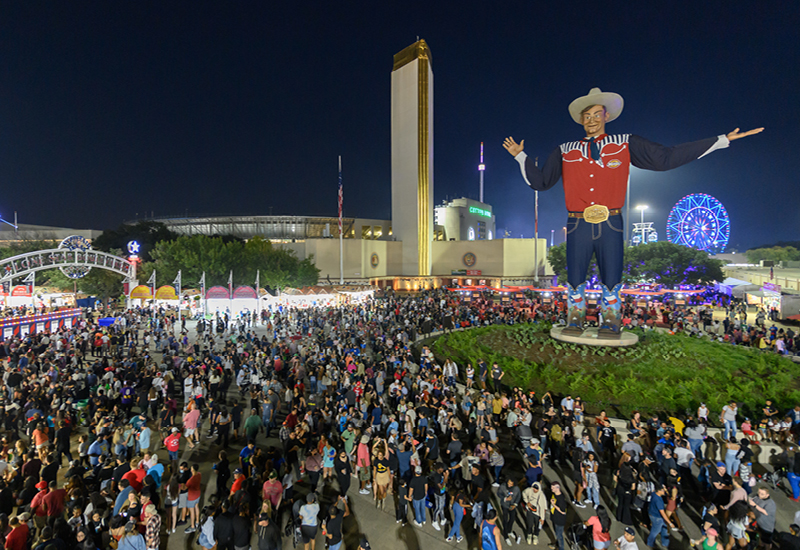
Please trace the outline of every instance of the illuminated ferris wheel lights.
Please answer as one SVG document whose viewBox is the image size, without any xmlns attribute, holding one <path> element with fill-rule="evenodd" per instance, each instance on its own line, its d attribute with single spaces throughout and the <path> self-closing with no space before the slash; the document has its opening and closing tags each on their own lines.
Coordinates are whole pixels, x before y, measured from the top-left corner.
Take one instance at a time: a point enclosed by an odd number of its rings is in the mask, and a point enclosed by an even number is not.
<svg viewBox="0 0 800 550">
<path fill-rule="evenodd" d="M 725 248 L 729 240 L 730 224 L 727 212 L 718 200 L 708 194 L 692 194 L 684 197 L 674 206 L 669 215 L 667 223 L 667 237 L 670 242 L 713 252 L 718 252 Z"/>
</svg>

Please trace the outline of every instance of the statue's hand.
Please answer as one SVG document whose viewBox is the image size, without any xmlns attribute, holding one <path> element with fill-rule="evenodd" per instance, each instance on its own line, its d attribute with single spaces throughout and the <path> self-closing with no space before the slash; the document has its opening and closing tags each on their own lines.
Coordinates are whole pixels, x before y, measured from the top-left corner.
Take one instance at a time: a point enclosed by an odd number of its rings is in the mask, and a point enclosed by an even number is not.
<svg viewBox="0 0 800 550">
<path fill-rule="evenodd" d="M 746 132 L 740 133 L 738 128 L 731 132 L 727 134 L 728 141 L 731 141 L 752 135 L 757 134 L 763 131 L 764 129 L 762 126 L 761 128 L 757 128 Z"/>
<path fill-rule="evenodd" d="M 524 147 L 524 139 L 518 145 L 513 138 L 509 136 L 509 137 L 504 140 L 503 146 L 512 156 L 516 157 L 519 153 L 523 151 Z"/>
</svg>

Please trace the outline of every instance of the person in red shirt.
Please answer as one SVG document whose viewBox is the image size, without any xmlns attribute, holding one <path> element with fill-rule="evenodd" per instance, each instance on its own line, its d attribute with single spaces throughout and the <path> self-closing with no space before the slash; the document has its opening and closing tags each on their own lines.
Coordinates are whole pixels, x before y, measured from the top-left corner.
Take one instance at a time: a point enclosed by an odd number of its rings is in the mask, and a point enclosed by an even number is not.
<svg viewBox="0 0 800 550">
<path fill-rule="evenodd" d="M 143 487 L 143 481 L 146 476 L 146 470 L 139 468 L 138 460 L 135 459 L 130 462 L 131 470 L 126 473 L 122 476 L 122 479 L 127 479 L 135 492 L 140 493 Z"/>
<path fill-rule="evenodd" d="M 262 488 L 263 495 L 263 499 L 270 501 L 274 510 L 277 510 L 280 506 L 283 489 L 281 482 L 277 478 L 277 473 L 274 469 L 270 474 L 268 479 L 264 484 Z"/>
<path fill-rule="evenodd" d="M 193 464 L 191 468 L 192 475 L 186 483 L 187 491 L 187 506 L 190 516 L 190 525 L 185 531 L 187 534 L 195 531 L 197 527 L 199 519 L 198 507 L 201 494 L 201 477 L 198 464 Z"/>
<path fill-rule="evenodd" d="M 49 485 L 49 490 L 43 499 L 43 504 L 46 510 L 47 518 L 52 521 L 59 517 L 63 516 L 65 508 L 65 503 L 66 491 L 63 489 L 58 489 L 56 481 L 51 481 Z"/>
<path fill-rule="evenodd" d="M 26 520 L 21 521 L 20 518 L 23 518 L 29 514 L 25 513 L 17 517 L 10 518 L 9 525 L 12 529 L 6 538 L 5 545 L 5 550 L 26 550 L 29 533 L 29 529 Z"/>
<path fill-rule="evenodd" d="M 168 452 L 169 457 L 171 461 L 178 461 L 179 457 L 180 433 L 179 429 L 176 427 L 171 428 L 171 434 L 164 439 L 164 444 Z"/>
<path fill-rule="evenodd" d="M 234 470 L 234 481 L 231 488 L 230 495 L 232 497 L 241 489 L 244 482 L 246 478 L 245 477 L 242 468 L 238 468 Z"/>
<path fill-rule="evenodd" d="M 38 532 L 45 526 L 46 522 L 47 512 L 44 503 L 44 499 L 48 492 L 48 484 L 44 481 L 39 481 L 35 486 L 39 491 L 33 498 L 30 505 L 30 509 L 34 516 L 34 524 Z"/>
</svg>

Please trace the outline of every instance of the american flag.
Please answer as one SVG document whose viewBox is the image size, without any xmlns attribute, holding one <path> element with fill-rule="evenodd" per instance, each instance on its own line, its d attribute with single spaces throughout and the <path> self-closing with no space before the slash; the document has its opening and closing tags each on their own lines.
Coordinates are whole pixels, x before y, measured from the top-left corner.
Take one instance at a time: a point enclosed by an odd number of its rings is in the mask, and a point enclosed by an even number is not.
<svg viewBox="0 0 800 550">
<path fill-rule="evenodd" d="M 342 216 L 343 210 L 343 194 L 342 177 L 341 160 L 341 156 L 339 156 L 339 176 L 338 199 L 338 215 L 339 235 L 342 235 L 343 220 Z"/>
</svg>

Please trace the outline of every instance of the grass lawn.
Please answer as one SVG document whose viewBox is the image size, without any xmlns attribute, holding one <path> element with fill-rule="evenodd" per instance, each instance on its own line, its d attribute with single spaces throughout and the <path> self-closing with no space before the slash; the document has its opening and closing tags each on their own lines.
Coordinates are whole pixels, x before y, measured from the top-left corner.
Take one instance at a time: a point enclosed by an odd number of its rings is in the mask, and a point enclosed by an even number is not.
<svg viewBox="0 0 800 550">
<path fill-rule="evenodd" d="M 657 412 L 681 415 L 695 412 L 700 402 L 706 402 L 713 420 L 725 404 L 733 400 L 740 404 L 742 413 L 758 419 L 765 399 L 771 398 L 782 413 L 800 402 L 800 365 L 780 356 L 750 349 L 683 336 L 653 332 L 639 333 L 640 344 L 627 348 L 611 348 L 584 346 L 560 342 L 549 337 L 550 324 L 533 324 L 481 327 L 441 336 L 431 347 L 440 359 L 451 357 L 462 370 L 469 361 L 476 366 L 481 357 L 490 365 L 496 360 L 506 372 L 503 380 L 506 384 L 536 391 L 538 396 L 547 391 L 581 397 L 593 413 L 607 407 L 609 414 L 629 415 L 636 408 L 646 414 Z"/>
</svg>

